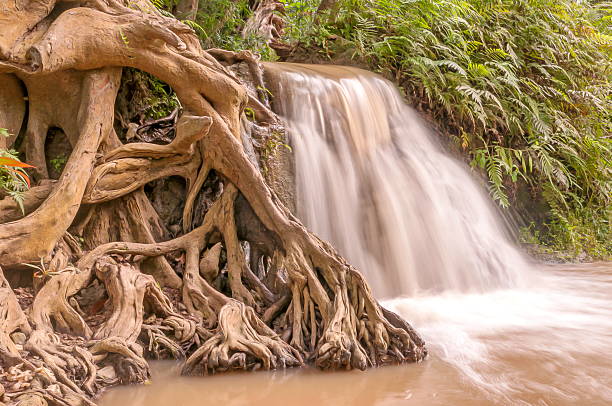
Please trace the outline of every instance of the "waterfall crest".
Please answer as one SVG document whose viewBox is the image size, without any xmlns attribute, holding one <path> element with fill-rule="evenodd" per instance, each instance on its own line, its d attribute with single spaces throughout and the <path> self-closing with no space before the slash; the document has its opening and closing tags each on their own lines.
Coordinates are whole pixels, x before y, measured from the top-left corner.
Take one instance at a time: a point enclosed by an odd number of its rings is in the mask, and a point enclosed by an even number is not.
<svg viewBox="0 0 612 406">
<path fill-rule="evenodd" d="M 486 191 L 473 178 L 468 167 L 452 158 L 435 142 L 435 137 L 412 109 L 406 105 L 393 85 L 379 76 L 358 69 L 338 66 L 289 64 L 267 64 L 266 68 L 275 70 L 277 110 L 286 121 L 295 158 L 297 215 L 310 229 L 333 244 L 350 262 L 363 272 L 379 298 L 447 290 L 466 291 L 482 291 L 519 284 L 528 266 L 524 258 L 511 243 Z"/>
</svg>

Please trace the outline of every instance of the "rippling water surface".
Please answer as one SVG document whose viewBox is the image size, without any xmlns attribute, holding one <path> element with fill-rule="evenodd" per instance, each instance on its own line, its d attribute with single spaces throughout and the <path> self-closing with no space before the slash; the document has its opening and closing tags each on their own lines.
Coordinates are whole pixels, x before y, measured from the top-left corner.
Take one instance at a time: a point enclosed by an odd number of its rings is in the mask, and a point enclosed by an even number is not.
<svg viewBox="0 0 612 406">
<path fill-rule="evenodd" d="M 430 349 L 430 357 L 421 364 L 387 367 L 365 371 L 323 373 L 312 369 L 236 374 L 187 378 L 177 376 L 177 365 L 173 363 L 156 363 L 151 385 L 117 388 L 103 395 L 101 406 L 131 405 L 136 406 L 197 406 L 209 404 L 227 406 L 249 405 L 258 406 L 368 405 L 471 406 L 489 405 L 588 406 L 609 406 L 612 402 L 612 264 L 546 267 L 531 288 L 499 290 L 484 294 L 451 294 L 395 299 L 385 303 L 413 322 L 427 341 Z"/>
</svg>

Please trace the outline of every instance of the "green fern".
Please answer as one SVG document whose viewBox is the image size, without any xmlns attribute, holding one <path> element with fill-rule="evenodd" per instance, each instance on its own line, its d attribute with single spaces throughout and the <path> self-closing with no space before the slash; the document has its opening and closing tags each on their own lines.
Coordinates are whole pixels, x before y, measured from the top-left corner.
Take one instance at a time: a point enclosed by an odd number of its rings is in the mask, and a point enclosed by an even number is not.
<svg viewBox="0 0 612 406">
<path fill-rule="evenodd" d="M 353 57 L 403 84 L 407 97 L 441 124 L 471 156 L 473 164 L 488 176 L 492 196 L 504 207 L 521 182 L 538 191 L 552 209 L 550 219 L 559 219 L 553 234 L 560 236 L 562 227 L 579 224 L 584 235 L 588 226 L 600 242 L 602 237 L 598 221 L 605 224 L 609 218 L 590 216 L 612 206 L 612 97 L 610 82 L 612 68 L 611 3 L 559 0 L 341 0 L 336 12 L 314 23 L 317 2 L 313 0 L 285 0 L 289 30 L 286 34 L 297 42 L 317 47 L 330 57 L 349 51 Z M 582 221 L 581 216 L 589 216 L 589 220 Z"/>
</svg>

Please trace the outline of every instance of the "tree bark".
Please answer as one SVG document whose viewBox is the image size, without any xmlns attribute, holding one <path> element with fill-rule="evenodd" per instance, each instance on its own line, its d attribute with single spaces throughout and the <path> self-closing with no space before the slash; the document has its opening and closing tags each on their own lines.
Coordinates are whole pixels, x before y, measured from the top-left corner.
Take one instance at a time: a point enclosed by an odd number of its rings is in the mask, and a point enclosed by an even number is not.
<svg viewBox="0 0 612 406">
<path fill-rule="evenodd" d="M 241 132 L 245 106 L 257 106 L 260 128 L 277 129 L 280 121 L 216 56 L 228 64 L 248 62 L 255 83 L 262 79 L 258 61 L 251 55 L 220 51 L 204 52 L 190 27 L 160 14 L 149 1 L 99 0 L 81 1 L 25 0 L 0 7 L 0 83 L 8 87 L 0 98 L 0 127 L 21 128 L 24 117 L 24 88 L 30 105 L 25 134 L 26 158 L 37 166 L 36 184 L 26 196 L 26 215 L 22 218 L 8 201 L 0 201 L 0 266 L 18 273 L 25 263 L 38 264 L 33 283 L 36 290 L 32 304 L 21 303 L 4 278 L 0 278 L 0 357 L 13 367 L 11 374 L 24 377 L 20 385 L 9 386 L 3 398 L 23 404 L 86 405 L 106 386 L 145 381 L 150 375 L 146 358 L 185 358 L 184 373 L 209 373 L 239 369 L 271 369 L 311 363 L 323 369 L 348 369 L 422 360 L 426 355 L 425 345 L 408 323 L 379 305 L 362 276 L 328 244 L 309 232 L 277 198 L 243 148 Z M 166 145 L 138 142 L 123 144 L 113 128 L 114 106 L 123 67 L 137 68 L 164 81 L 176 92 L 183 108 L 173 141 Z M 150 182 L 171 177 L 185 179 L 181 228 L 168 229 L 144 192 Z M 49 182 L 45 159 L 45 138 L 49 127 L 61 127 L 73 149 L 59 180 Z M 8 148 L 15 137 L 5 140 Z"/>
</svg>

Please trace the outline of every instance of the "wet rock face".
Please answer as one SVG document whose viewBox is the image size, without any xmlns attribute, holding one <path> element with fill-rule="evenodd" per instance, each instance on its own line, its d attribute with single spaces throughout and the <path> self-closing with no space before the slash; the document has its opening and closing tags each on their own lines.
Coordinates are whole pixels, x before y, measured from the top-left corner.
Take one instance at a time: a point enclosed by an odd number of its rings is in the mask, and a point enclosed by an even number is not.
<svg viewBox="0 0 612 406">
<path fill-rule="evenodd" d="M 242 141 L 247 155 L 253 164 L 261 170 L 268 184 L 285 205 L 294 213 L 296 212 L 295 191 L 295 173 L 293 156 L 283 123 L 280 119 L 278 125 L 258 125 L 247 112 L 246 117 L 242 124 Z M 274 104 L 274 96 L 277 92 L 276 86 L 279 82 L 274 78 L 275 73 L 264 68 L 264 82 L 265 88 L 263 92 L 257 88 L 247 63 L 236 63 L 229 67 L 232 71 L 245 85 L 249 94 L 277 113 L 279 111 Z M 264 94 L 266 100 L 261 100 Z"/>
<path fill-rule="evenodd" d="M 243 141 L 250 141 L 251 145 L 250 147 L 245 146 L 245 150 L 249 155 L 249 148 L 255 153 L 259 168 L 268 184 L 283 203 L 287 207 L 295 214 L 296 213 L 295 190 L 295 178 L 294 159 L 285 128 L 281 125 L 266 127 L 260 126 L 254 123 L 250 123 L 248 137 L 243 137 Z"/>
<path fill-rule="evenodd" d="M 279 147 L 275 155 L 268 159 L 266 180 L 270 186 L 285 205 L 290 209 L 292 213 L 296 214 L 295 179 L 294 157 L 291 151 L 284 147 Z"/>
<path fill-rule="evenodd" d="M 290 140 L 288 136 L 285 128 L 282 128 L 280 138 L 277 133 L 277 141 L 282 145 L 277 145 L 273 153 L 267 158 L 265 176 L 268 183 L 285 205 L 290 209 L 292 213 L 296 214 L 296 195 L 295 172 L 295 162 Z M 264 81 L 268 91 L 271 95 L 271 107 L 274 112 L 280 115 L 282 110 L 274 96 L 280 93 L 279 87 L 280 83 L 276 70 L 268 69 L 269 65 L 264 63 Z"/>
</svg>

